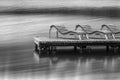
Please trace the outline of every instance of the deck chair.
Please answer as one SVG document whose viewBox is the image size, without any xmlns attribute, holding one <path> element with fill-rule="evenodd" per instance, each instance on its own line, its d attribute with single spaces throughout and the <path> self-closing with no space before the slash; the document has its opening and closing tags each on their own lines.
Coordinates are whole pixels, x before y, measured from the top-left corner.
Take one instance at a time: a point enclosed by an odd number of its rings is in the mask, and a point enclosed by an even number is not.
<svg viewBox="0 0 120 80">
<path fill-rule="evenodd" d="M 91 26 L 87 25 L 76 25 L 76 26 L 75 30 L 79 30 L 77 29 L 79 28 L 86 33 L 86 39 L 108 39 L 108 32 L 106 32 L 102 30 L 94 30 Z M 93 35 L 95 36 L 90 36 Z"/>
<path fill-rule="evenodd" d="M 67 29 L 65 28 L 67 27 L 61 26 L 51 25 L 49 31 L 49 38 L 51 38 L 51 31 L 53 28 L 56 29 L 56 38 L 59 38 L 59 35 L 57 34 L 65 35 L 69 35 L 67 34 L 75 36 L 76 34 L 78 36 L 79 40 L 81 40 L 81 36 L 79 35 L 84 34 L 86 33 L 81 33 L 83 32 L 79 33 L 81 32 L 71 31 Z"/>
<path fill-rule="evenodd" d="M 79 27 L 82 31 L 86 32 L 86 38 L 89 39 L 103 39 L 108 40 L 109 38 L 108 34 L 112 35 L 110 34 L 113 34 L 109 31 L 103 30 L 94 30 L 91 26 L 87 25 L 76 25 L 75 31 L 76 29 L 77 31 Z M 106 50 L 108 53 L 109 49 L 109 46 L 107 44 L 106 46 Z M 92 35 L 94 36 L 91 36 Z"/>
<path fill-rule="evenodd" d="M 112 34 L 113 39 L 120 38 L 120 30 L 117 26 L 113 25 L 108 25 L 104 24 L 101 26 L 101 30 L 107 30 L 111 32 Z"/>
</svg>

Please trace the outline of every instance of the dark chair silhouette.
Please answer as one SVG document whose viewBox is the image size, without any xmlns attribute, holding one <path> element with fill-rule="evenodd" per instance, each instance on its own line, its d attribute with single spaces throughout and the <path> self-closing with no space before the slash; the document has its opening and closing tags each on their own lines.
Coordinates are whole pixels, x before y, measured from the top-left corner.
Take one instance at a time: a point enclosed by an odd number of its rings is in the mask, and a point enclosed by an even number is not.
<svg viewBox="0 0 120 80">
<path fill-rule="evenodd" d="M 108 25 L 104 24 L 101 26 L 101 30 L 107 30 L 111 32 L 112 34 L 113 39 L 117 39 L 115 38 L 120 37 L 120 35 L 117 34 L 120 34 L 120 30 L 117 26 L 113 25 Z"/>
<path fill-rule="evenodd" d="M 101 30 L 95 30 L 89 25 L 76 25 L 75 31 L 76 30 L 78 30 L 78 28 L 82 28 L 80 29 L 86 33 L 86 39 L 91 39 L 89 38 L 96 39 L 108 39 L 108 33 L 111 34 L 107 31 Z M 89 37 L 89 35 L 93 35 L 93 34 L 97 35 L 93 37 Z M 101 37 L 96 37 L 99 36 Z"/>
<path fill-rule="evenodd" d="M 82 39 L 80 35 L 84 34 L 86 33 L 81 33 L 83 32 L 79 33 L 81 32 L 71 31 L 67 29 L 65 29 L 67 28 L 63 26 L 51 25 L 49 31 L 49 38 L 51 38 L 51 31 L 53 28 L 56 29 L 56 38 L 59 38 L 59 35 L 58 34 L 66 35 L 70 34 L 68 35 L 78 36 L 79 40 L 81 40 Z"/>
</svg>

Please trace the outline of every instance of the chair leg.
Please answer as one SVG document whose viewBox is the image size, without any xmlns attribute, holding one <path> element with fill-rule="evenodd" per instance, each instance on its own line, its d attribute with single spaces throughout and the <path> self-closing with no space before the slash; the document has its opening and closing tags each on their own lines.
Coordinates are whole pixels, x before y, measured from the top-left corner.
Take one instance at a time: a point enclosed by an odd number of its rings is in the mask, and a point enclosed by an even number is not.
<svg viewBox="0 0 120 80">
<path fill-rule="evenodd" d="M 58 31 L 56 31 L 56 36 L 58 39 Z"/>
<path fill-rule="evenodd" d="M 108 37 L 107 34 L 105 34 L 105 37 L 108 41 Z"/>
<path fill-rule="evenodd" d="M 86 33 L 86 38 L 89 39 L 88 35 Z"/>
<path fill-rule="evenodd" d="M 49 38 L 51 38 L 51 29 L 53 28 L 50 28 L 49 31 Z"/>
<path fill-rule="evenodd" d="M 79 35 L 79 40 L 82 40 L 81 35 Z"/>
<path fill-rule="evenodd" d="M 114 40 L 115 38 L 114 34 L 111 34 L 113 38 Z"/>
</svg>

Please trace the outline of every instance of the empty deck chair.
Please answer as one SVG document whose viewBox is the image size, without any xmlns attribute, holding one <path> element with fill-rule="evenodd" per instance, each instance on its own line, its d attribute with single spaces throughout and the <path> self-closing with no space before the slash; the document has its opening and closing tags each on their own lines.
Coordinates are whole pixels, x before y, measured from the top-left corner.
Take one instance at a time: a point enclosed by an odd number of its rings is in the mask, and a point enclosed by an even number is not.
<svg viewBox="0 0 120 80">
<path fill-rule="evenodd" d="M 56 38 L 62 38 L 64 37 L 59 37 L 59 34 L 64 35 L 69 35 L 67 34 L 74 36 L 75 36 L 74 39 L 76 39 L 76 35 L 77 37 L 78 35 L 78 39 L 81 40 L 82 40 L 81 35 L 84 35 L 85 33 L 86 32 L 81 32 L 71 31 L 67 29 L 66 28 L 66 27 L 61 26 L 51 25 L 49 31 L 49 38 L 51 38 L 51 33 L 52 29 L 56 29 Z M 75 52 L 77 50 L 77 46 L 75 44 L 74 48 Z M 82 46 L 82 48 L 83 48 L 83 47 Z"/>
<path fill-rule="evenodd" d="M 103 24 L 101 27 L 101 30 L 107 30 L 111 32 L 112 34 L 113 39 L 120 38 L 120 30 L 117 26 L 113 25 L 107 25 Z"/>
<path fill-rule="evenodd" d="M 84 34 L 86 33 L 84 33 L 80 32 L 82 33 L 79 32 L 71 31 L 67 29 L 66 28 L 66 27 L 61 26 L 51 25 L 50 27 L 49 34 L 50 39 L 51 37 L 51 31 L 53 28 L 56 29 L 56 38 L 59 38 L 59 34 L 64 35 L 73 35 L 74 37 L 76 34 L 81 41 L 81 36 L 79 35 Z"/>
<path fill-rule="evenodd" d="M 85 35 L 86 39 L 91 39 L 89 38 L 94 39 L 108 39 L 108 34 L 110 34 L 110 32 L 109 31 L 99 30 L 94 30 L 91 26 L 87 25 L 76 25 L 76 26 L 75 30 L 78 31 L 76 30 L 81 31 L 77 29 L 79 28 L 86 33 L 86 37 Z M 93 36 L 90 35 L 95 35 Z"/>
<path fill-rule="evenodd" d="M 109 35 L 113 35 L 112 34 L 110 31 L 106 30 L 101 30 L 103 29 L 98 30 L 94 30 L 91 26 L 87 25 L 76 25 L 75 31 L 76 30 L 80 31 L 78 29 L 79 27 L 82 31 L 86 32 L 86 38 L 89 39 L 104 39 L 108 40 L 109 38 L 108 34 Z M 109 46 L 107 44 L 106 46 L 106 50 L 108 53 L 109 49 Z M 92 35 L 94 36 L 91 36 Z"/>
</svg>

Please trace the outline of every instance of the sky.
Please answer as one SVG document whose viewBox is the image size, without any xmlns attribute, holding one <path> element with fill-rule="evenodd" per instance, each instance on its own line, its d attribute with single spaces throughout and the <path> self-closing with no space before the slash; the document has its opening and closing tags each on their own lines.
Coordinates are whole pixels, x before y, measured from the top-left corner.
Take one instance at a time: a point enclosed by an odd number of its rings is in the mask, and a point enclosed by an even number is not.
<svg viewBox="0 0 120 80">
<path fill-rule="evenodd" d="M 120 0 L 0 0 L 0 5 L 1 9 L 5 9 L 18 8 L 52 8 L 67 7 L 96 7 L 111 6 L 115 6 L 120 7 Z"/>
</svg>

